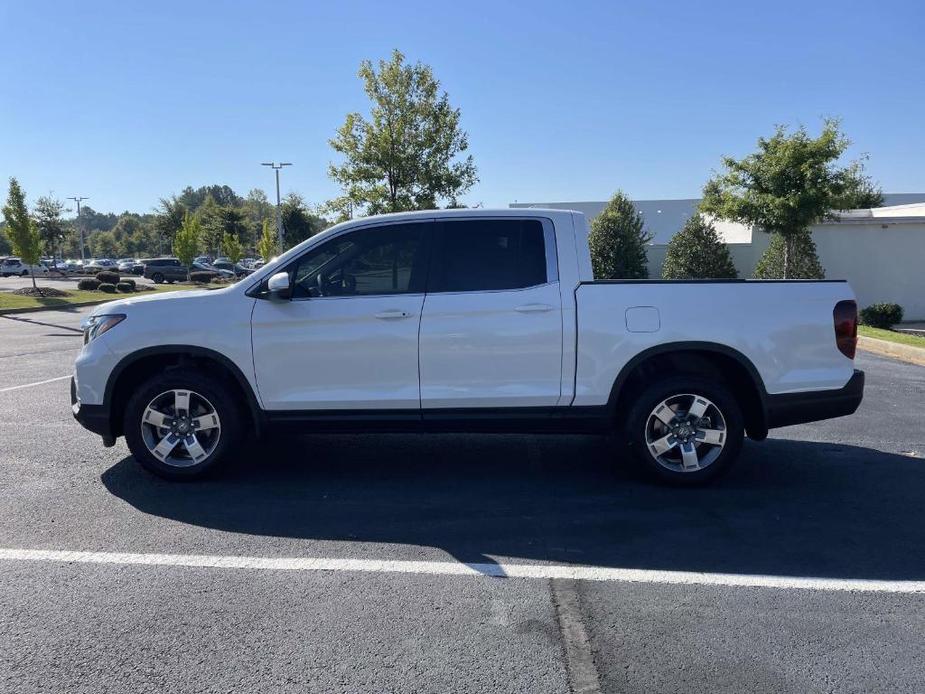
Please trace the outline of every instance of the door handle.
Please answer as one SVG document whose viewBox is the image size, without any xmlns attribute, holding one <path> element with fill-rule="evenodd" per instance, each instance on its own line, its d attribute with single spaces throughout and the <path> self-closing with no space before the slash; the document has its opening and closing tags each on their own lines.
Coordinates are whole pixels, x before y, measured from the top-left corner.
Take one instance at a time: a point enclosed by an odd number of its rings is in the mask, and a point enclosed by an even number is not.
<svg viewBox="0 0 925 694">
<path fill-rule="evenodd" d="M 523 313 L 546 312 L 553 310 L 553 306 L 548 304 L 536 303 L 529 303 L 531 304 L 526 304 L 515 307 L 515 311 Z"/>
<path fill-rule="evenodd" d="M 409 312 L 398 310 L 387 310 L 374 314 L 376 318 L 385 320 L 392 319 L 398 319 L 405 318 L 411 315 Z"/>
</svg>

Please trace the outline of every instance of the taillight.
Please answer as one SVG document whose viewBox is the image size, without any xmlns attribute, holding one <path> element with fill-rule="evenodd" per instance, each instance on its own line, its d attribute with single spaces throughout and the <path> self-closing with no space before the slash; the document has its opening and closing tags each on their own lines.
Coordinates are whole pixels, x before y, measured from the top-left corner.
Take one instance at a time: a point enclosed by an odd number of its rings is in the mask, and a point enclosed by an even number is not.
<svg viewBox="0 0 925 694">
<path fill-rule="evenodd" d="M 840 352 L 850 359 L 854 359 L 856 350 L 858 317 L 856 301 L 850 300 L 845 300 L 837 303 L 833 312 L 835 334 L 837 346 Z"/>
</svg>

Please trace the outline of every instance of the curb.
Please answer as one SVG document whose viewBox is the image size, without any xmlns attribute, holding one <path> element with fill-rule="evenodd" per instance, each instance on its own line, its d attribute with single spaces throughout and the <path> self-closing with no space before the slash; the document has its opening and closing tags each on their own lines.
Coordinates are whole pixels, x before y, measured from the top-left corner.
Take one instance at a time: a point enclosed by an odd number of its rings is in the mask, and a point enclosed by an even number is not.
<svg viewBox="0 0 925 694">
<path fill-rule="evenodd" d="M 857 345 L 859 349 L 881 355 L 918 365 L 925 366 L 925 348 L 915 347 L 864 336 L 859 336 Z"/>
</svg>

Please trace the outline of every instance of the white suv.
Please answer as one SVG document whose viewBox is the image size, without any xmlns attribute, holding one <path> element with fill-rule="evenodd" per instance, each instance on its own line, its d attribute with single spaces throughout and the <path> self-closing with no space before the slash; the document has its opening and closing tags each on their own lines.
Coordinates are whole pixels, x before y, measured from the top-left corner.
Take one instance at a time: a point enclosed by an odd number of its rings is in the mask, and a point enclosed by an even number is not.
<svg viewBox="0 0 925 694">
<path fill-rule="evenodd" d="M 46 275 L 50 272 L 47 267 L 41 264 L 32 266 L 23 264 L 20 258 L 16 257 L 7 257 L 0 265 L 0 274 L 2 277 L 17 276 L 27 276 L 31 274 L 40 275 Z"/>
</svg>

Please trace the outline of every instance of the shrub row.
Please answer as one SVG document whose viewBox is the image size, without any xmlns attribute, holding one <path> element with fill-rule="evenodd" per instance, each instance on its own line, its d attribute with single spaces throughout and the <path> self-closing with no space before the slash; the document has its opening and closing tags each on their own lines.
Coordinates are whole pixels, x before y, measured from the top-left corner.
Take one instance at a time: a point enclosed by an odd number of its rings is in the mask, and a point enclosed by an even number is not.
<svg viewBox="0 0 925 694">
<path fill-rule="evenodd" d="M 900 323 L 903 318 L 903 310 L 900 305 L 893 303 L 879 303 L 868 306 L 860 311 L 859 316 L 861 324 L 876 328 L 889 329 L 895 324 Z"/>
<path fill-rule="evenodd" d="M 95 278 L 84 278 L 79 281 L 77 287 L 80 290 L 87 290 L 92 291 L 97 290 L 109 293 L 117 291 L 125 293 L 130 293 L 136 291 L 136 284 L 134 280 L 127 278 L 115 281 L 103 281 L 99 276 L 106 275 L 110 275 L 113 273 L 101 273 Z M 111 277 L 107 277 L 106 280 L 112 279 Z"/>
<path fill-rule="evenodd" d="M 116 272 L 106 271 L 102 271 L 97 273 L 95 277 L 102 284 L 110 284 L 114 285 L 118 284 L 120 280 L 120 275 Z"/>
</svg>

